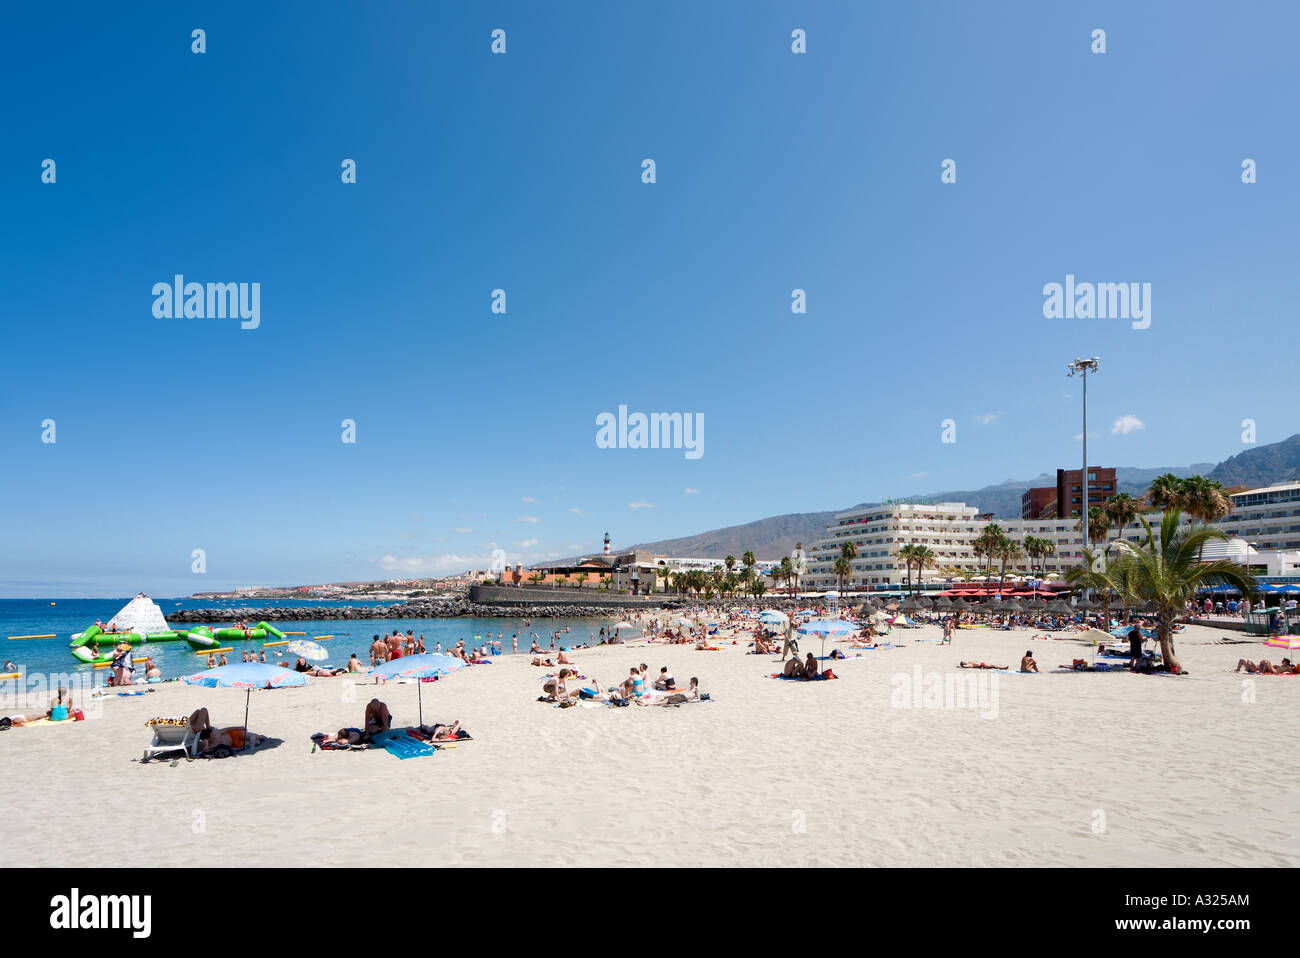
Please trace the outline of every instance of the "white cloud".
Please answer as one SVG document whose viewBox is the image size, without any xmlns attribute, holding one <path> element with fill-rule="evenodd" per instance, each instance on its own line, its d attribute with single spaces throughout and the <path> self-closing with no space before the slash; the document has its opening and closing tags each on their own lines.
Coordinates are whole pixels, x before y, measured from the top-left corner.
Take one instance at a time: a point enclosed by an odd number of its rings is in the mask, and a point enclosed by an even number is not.
<svg viewBox="0 0 1300 958">
<path fill-rule="evenodd" d="M 464 526 L 466 527 L 456 527 L 454 531 L 459 534 L 471 534 L 473 531 L 472 527 Z"/>
<path fill-rule="evenodd" d="M 645 501 L 637 501 L 628 503 L 628 508 L 633 509 L 653 508 L 655 504 Z"/>
<path fill-rule="evenodd" d="M 540 518 L 533 516 L 523 516 L 513 520 L 518 523 L 527 523 L 536 524 L 541 522 Z"/>
<path fill-rule="evenodd" d="M 976 422 L 981 425 L 989 425 L 998 419 L 1004 413 L 1000 412 L 992 412 L 978 415 L 973 417 Z"/>
<path fill-rule="evenodd" d="M 1145 425 L 1142 421 L 1132 414 L 1128 414 L 1117 418 L 1112 425 L 1111 430 L 1111 434 L 1126 435 L 1134 431 L 1144 429 Z"/>
<path fill-rule="evenodd" d="M 919 479 L 928 477 L 929 473 L 926 471 L 921 471 L 910 474 L 907 478 L 912 479 Z"/>
<path fill-rule="evenodd" d="M 569 510 L 569 512 L 575 515 L 582 516 L 583 514 L 581 509 L 577 507 L 574 507 Z"/>
<path fill-rule="evenodd" d="M 389 572 L 397 572 L 412 576 L 425 575 L 446 575 L 461 572 L 471 568 L 485 568 L 491 560 L 491 555 L 442 554 L 434 556 L 420 556 L 398 557 L 386 555 L 378 559 L 378 566 Z"/>
<path fill-rule="evenodd" d="M 699 490 L 695 488 L 688 487 L 683 490 L 685 494 L 690 495 L 699 495 Z"/>
<path fill-rule="evenodd" d="M 539 540 L 535 538 L 530 538 L 514 543 L 515 547 L 523 549 L 524 548 L 528 548 L 538 544 Z"/>
<path fill-rule="evenodd" d="M 534 504 L 538 504 L 538 500 L 536 498 L 529 496 L 525 496 L 520 500 L 524 503 Z"/>
</svg>

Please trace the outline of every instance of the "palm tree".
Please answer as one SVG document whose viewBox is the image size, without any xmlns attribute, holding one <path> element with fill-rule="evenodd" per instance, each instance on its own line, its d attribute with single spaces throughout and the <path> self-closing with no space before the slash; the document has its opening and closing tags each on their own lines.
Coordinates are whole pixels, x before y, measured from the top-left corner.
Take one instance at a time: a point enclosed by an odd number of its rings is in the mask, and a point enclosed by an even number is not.
<svg viewBox="0 0 1300 958">
<path fill-rule="evenodd" d="M 766 591 L 767 587 L 765 583 L 756 577 L 751 588 L 752 592 L 756 599 L 760 599 Z"/>
<path fill-rule="evenodd" d="M 1183 497 L 1184 489 L 1183 480 L 1171 473 L 1167 473 L 1160 476 L 1152 482 L 1147 495 L 1152 506 L 1162 510 L 1174 509 L 1181 510 L 1183 505 Z"/>
<path fill-rule="evenodd" d="M 832 565 L 832 570 L 840 581 L 840 590 L 842 594 L 845 590 L 843 582 L 852 577 L 853 569 L 851 561 L 843 555 L 835 559 Z"/>
<path fill-rule="evenodd" d="M 582 589 L 585 582 L 588 577 L 588 573 L 582 572 L 575 577 L 577 582 L 577 588 Z"/>
<path fill-rule="evenodd" d="M 1123 563 L 1107 566 L 1106 551 L 1097 552 L 1085 546 L 1082 550 L 1084 557 L 1084 565 L 1069 569 L 1066 574 L 1066 581 L 1073 586 L 1084 591 L 1095 590 L 1102 600 L 1104 621 L 1108 630 L 1110 621 L 1109 610 L 1113 595 L 1123 597 L 1127 582 L 1121 571 Z M 1125 599 L 1125 609 L 1129 605 Z"/>
<path fill-rule="evenodd" d="M 935 568 L 936 558 L 934 552 L 927 546 L 919 545 L 914 548 L 912 555 L 912 560 L 917 569 L 917 588 L 921 588 L 923 584 L 923 571 L 927 568 Z"/>
<path fill-rule="evenodd" d="M 906 544 L 900 548 L 897 554 L 897 558 L 905 563 L 907 584 L 907 590 L 910 594 L 912 590 L 911 585 L 911 570 L 915 554 L 916 546 L 912 544 Z"/>
<path fill-rule="evenodd" d="M 1024 557 L 1024 553 L 1020 546 L 1010 539 L 1004 538 L 997 547 L 996 556 L 1000 561 L 999 594 L 1003 592 L 1003 583 L 1005 579 L 1005 572 L 1008 561 L 1013 563 Z"/>
<path fill-rule="evenodd" d="M 798 594 L 799 579 L 803 571 L 800 567 L 803 561 L 802 558 L 798 564 L 792 562 L 793 580 L 795 593 Z M 802 557 L 802 542 L 796 542 L 796 550 Z"/>
<path fill-rule="evenodd" d="M 1199 561 L 1205 542 L 1228 539 L 1225 533 L 1208 525 L 1198 524 L 1179 529 L 1182 513 L 1175 508 L 1164 513 L 1161 523 L 1158 541 L 1147 518 L 1139 516 L 1139 520 L 1146 534 L 1145 545 L 1120 541 L 1121 557 L 1118 564 L 1131 566 L 1125 571 L 1127 585 L 1134 598 L 1154 603 L 1157 610 L 1157 634 L 1164 662 L 1172 670 L 1181 668 L 1174 656 L 1172 626 L 1202 586 L 1222 583 L 1234 586 L 1245 596 L 1252 598 L 1256 595 L 1256 580 L 1246 567 L 1231 560 Z"/>
<path fill-rule="evenodd" d="M 736 562 L 735 556 L 730 554 L 725 557 L 724 562 L 726 570 L 729 572 L 733 570 Z"/>
<path fill-rule="evenodd" d="M 753 568 L 756 563 L 756 559 L 755 554 L 751 551 L 746 551 L 741 558 L 742 565 L 748 568 Z"/>
<path fill-rule="evenodd" d="M 1128 494 L 1124 493 L 1118 493 L 1105 503 L 1103 507 L 1108 518 L 1118 529 L 1118 538 L 1122 539 L 1126 526 L 1135 520 L 1140 511 L 1138 501 Z"/>
<path fill-rule="evenodd" d="M 1110 529 L 1110 520 L 1105 510 L 1099 506 L 1090 506 L 1088 512 L 1088 540 L 1094 544 L 1102 542 L 1108 537 Z M 1076 525 L 1076 530 L 1082 530 L 1082 519 Z"/>
</svg>

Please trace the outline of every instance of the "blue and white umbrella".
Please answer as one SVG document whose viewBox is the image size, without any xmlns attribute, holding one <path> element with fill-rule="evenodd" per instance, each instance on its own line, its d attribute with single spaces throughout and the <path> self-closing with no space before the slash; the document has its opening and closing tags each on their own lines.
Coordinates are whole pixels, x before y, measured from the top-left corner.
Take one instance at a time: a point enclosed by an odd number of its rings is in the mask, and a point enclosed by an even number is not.
<svg viewBox="0 0 1300 958">
<path fill-rule="evenodd" d="M 419 724 L 423 725 L 422 714 L 422 680 L 428 678 L 436 678 L 464 668 L 467 664 L 457 657 L 438 653 L 427 653 L 413 656 L 404 656 L 371 668 L 367 674 L 387 679 L 406 678 L 417 680 L 417 695 L 419 702 Z"/>
<path fill-rule="evenodd" d="M 764 624 L 783 625 L 788 622 L 788 618 L 784 613 L 773 610 L 768 610 L 761 613 L 758 620 Z"/>
<path fill-rule="evenodd" d="M 312 681 L 309 676 L 281 666 L 257 662 L 240 662 L 210 669 L 182 678 L 186 684 L 211 688 L 242 688 L 246 690 L 246 707 L 243 728 L 243 741 L 248 743 L 247 724 L 250 697 L 253 689 L 276 689 L 307 686 Z"/>
<path fill-rule="evenodd" d="M 860 627 L 852 623 L 842 620 L 812 620 L 802 625 L 796 630 L 799 634 L 819 636 L 822 641 L 822 651 L 824 655 L 824 641 L 828 635 L 845 635 L 855 633 Z"/>
<path fill-rule="evenodd" d="M 312 661 L 322 661 L 328 658 L 329 654 L 325 648 L 316 643 L 309 640 L 296 640 L 288 643 L 287 650 L 291 653 Z"/>
</svg>

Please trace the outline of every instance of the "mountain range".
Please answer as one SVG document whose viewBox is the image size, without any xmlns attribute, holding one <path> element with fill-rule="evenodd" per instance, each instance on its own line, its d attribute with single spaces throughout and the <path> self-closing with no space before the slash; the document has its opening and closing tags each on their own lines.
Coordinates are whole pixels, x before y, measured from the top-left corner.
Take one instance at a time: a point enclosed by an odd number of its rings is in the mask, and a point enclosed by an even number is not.
<svg viewBox="0 0 1300 958">
<path fill-rule="evenodd" d="M 821 536 L 836 514 L 873 504 L 862 503 L 830 511 L 779 515 L 685 537 L 642 543 L 629 547 L 674 556 L 712 557 L 739 556 L 751 549 L 760 560 L 776 559 L 788 554 L 800 541 L 806 547 Z M 1120 467 L 1116 469 L 1117 491 L 1137 497 L 1144 495 L 1155 477 L 1169 472 L 1177 476 L 1203 475 L 1222 483 L 1225 488 L 1240 486 L 1255 488 L 1300 478 L 1300 433 L 1279 442 L 1254 447 L 1220 462 L 1154 468 Z M 1028 488 L 1055 484 L 1055 475 L 1044 474 L 1031 480 L 1009 480 L 977 490 L 948 490 L 913 497 L 934 502 L 964 502 L 1001 518 L 1019 518 L 1022 493 Z"/>
</svg>

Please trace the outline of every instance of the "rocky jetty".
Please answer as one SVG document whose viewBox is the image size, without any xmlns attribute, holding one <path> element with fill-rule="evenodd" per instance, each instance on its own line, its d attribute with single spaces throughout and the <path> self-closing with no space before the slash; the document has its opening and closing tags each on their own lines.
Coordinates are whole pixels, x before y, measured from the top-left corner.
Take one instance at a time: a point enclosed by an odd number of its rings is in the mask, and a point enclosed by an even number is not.
<svg viewBox="0 0 1300 958">
<path fill-rule="evenodd" d="M 171 624 L 223 623 L 244 620 L 249 622 L 268 621 L 399 619 L 449 618 L 455 617 L 548 618 L 617 617 L 621 612 L 618 608 L 574 604 L 518 605 L 488 605 L 470 602 L 466 597 L 448 600 L 420 600 L 386 606 L 354 607 L 299 607 L 202 609 L 176 610 L 167 614 Z"/>
</svg>

